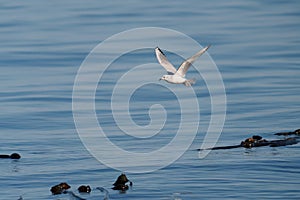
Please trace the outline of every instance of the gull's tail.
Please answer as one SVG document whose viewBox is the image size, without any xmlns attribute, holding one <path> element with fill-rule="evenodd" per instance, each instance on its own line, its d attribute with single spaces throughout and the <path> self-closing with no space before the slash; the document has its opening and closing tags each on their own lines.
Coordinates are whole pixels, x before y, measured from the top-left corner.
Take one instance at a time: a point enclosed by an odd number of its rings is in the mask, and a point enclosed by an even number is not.
<svg viewBox="0 0 300 200">
<path fill-rule="evenodd" d="M 197 80 L 193 78 L 193 79 L 186 80 L 184 83 L 185 86 L 189 87 L 193 85 L 196 81 Z"/>
</svg>

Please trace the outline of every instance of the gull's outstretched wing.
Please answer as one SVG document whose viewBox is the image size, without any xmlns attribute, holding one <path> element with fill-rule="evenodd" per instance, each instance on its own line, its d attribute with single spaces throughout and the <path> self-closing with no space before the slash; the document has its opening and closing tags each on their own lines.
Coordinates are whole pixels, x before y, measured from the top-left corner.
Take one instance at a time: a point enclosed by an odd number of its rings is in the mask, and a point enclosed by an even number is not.
<svg viewBox="0 0 300 200">
<path fill-rule="evenodd" d="M 169 73 L 175 74 L 177 70 L 176 69 L 168 60 L 162 51 L 157 47 L 156 46 L 155 51 L 157 59 L 159 62 L 167 71 Z"/>
<path fill-rule="evenodd" d="M 192 63 L 200 56 L 207 51 L 207 50 L 210 46 L 210 45 L 206 47 L 201 50 L 194 55 L 183 62 L 178 69 L 176 73 L 178 75 L 182 77 L 185 77 L 185 75 Z"/>
</svg>

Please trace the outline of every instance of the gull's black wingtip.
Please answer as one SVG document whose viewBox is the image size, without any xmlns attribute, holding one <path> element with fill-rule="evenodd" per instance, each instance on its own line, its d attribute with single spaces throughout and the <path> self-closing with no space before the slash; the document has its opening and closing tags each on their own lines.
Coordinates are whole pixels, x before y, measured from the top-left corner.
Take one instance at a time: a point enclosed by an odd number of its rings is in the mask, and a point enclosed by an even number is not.
<svg viewBox="0 0 300 200">
<path fill-rule="evenodd" d="M 157 50 L 161 53 L 161 54 L 165 56 L 165 55 L 159 47 L 158 46 L 154 49 Z"/>
<path fill-rule="evenodd" d="M 159 52 L 162 52 L 162 50 L 157 46 L 156 45 L 155 50 L 161 51 Z"/>
</svg>

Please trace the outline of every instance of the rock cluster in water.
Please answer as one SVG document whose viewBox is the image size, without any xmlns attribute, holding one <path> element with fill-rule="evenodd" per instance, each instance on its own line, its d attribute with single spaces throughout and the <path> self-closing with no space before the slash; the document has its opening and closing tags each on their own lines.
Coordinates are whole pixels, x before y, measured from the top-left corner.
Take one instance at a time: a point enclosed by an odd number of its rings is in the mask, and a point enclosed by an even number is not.
<svg viewBox="0 0 300 200">
<path fill-rule="evenodd" d="M 129 189 L 129 187 L 130 186 L 132 186 L 132 182 L 128 180 L 127 176 L 125 174 L 121 174 L 114 183 L 114 187 L 111 189 L 116 190 L 118 190 L 122 192 L 123 192 Z M 60 183 L 52 187 L 51 188 L 50 190 L 53 195 L 55 195 L 67 193 L 71 194 L 72 196 L 77 198 L 78 199 L 82 199 L 74 194 L 71 190 L 70 192 L 69 190 L 71 187 L 70 185 L 65 182 Z M 82 185 L 77 188 L 79 193 L 88 193 L 92 192 L 92 188 L 88 185 Z M 108 191 L 105 189 L 101 187 L 98 187 L 94 189 L 96 190 L 100 190 L 100 191 L 105 193 L 107 200 L 108 198 Z M 129 182 L 129 186 L 127 184 L 125 184 Z"/>
</svg>

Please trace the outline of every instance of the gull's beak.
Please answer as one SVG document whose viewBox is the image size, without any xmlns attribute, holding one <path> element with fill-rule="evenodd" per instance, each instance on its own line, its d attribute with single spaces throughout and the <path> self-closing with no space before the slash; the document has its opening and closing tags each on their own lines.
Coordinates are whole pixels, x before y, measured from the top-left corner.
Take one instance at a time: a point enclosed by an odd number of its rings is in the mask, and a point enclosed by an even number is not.
<svg viewBox="0 0 300 200">
<path fill-rule="evenodd" d="M 163 78 L 159 78 L 159 81 L 163 80 L 161 79 Z"/>
</svg>

